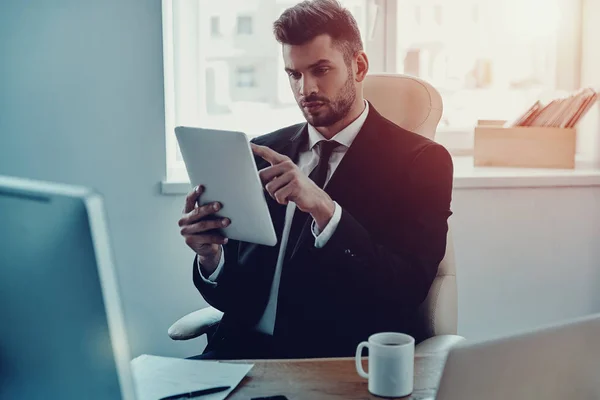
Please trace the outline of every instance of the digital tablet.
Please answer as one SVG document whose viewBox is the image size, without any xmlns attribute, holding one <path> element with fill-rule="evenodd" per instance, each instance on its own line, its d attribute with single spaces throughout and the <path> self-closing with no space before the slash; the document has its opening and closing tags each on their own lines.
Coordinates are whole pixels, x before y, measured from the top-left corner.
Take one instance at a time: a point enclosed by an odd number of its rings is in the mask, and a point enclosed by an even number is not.
<svg viewBox="0 0 600 400">
<path fill-rule="evenodd" d="M 175 133 L 191 183 L 195 186 L 203 184 L 206 190 L 200 197 L 201 204 L 217 201 L 223 205 L 216 215 L 220 217 L 228 217 L 231 221 L 230 225 L 220 231 L 226 238 L 264 245 L 273 246 L 277 245 L 277 239 L 251 148 L 247 136 L 241 132 L 179 126 L 175 128 Z"/>
</svg>

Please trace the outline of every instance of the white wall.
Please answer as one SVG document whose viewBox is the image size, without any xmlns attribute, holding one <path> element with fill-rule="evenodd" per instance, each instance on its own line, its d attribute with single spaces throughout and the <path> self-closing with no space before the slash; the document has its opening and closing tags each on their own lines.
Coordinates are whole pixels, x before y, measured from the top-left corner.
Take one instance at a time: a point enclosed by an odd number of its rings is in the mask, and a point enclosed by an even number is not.
<svg viewBox="0 0 600 400">
<path fill-rule="evenodd" d="M 67 0 L 39 1 L 3 0 L 0 4 L 0 173 L 97 187 L 105 196 L 133 356 L 143 353 L 184 356 L 199 352 L 205 343 L 202 339 L 184 343 L 171 342 L 165 331 L 176 318 L 205 304 L 191 284 L 191 255 L 179 237 L 176 224 L 184 197 L 159 195 L 159 182 L 165 176 L 164 125 L 160 0 Z M 476 340 L 571 316 L 600 311 L 600 188 L 580 188 L 576 189 L 462 190 L 455 191 L 453 224 L 459 273 L 460 333 Z"/>
<path fill-rule="evenodd" d="M 165 156 L 162 58 L 161 2 L 157 0 L 39 0 L 35 1 L 3 0 L 0 4 L 0 174 L 19 176 L 93 186 L 104 194 L 122 291 L 128 330 L 134 356 L 146 352 L 161 354 L 188 355 L 201 352 L 204 344 L 200 341 L 175 345 L 167 336 L 167 328 L 176 318 L 205 304 L 191 282 L 191 256 L 178 234 L 177 221 L 184 199 L 159 195 L 159 181 L 165 178 Z"/>
<path fill-rule="evenodd" d="M 600 187 L 578 188 L 523 188 L 517 189 L 455 190 L 452 207 L 454 212 L 452 219 L 458 273 L 457 280 L 459 299 L 459 333 L 471 339 L 484 339 L 586 314 L 600 312 Z"/>
</svg>

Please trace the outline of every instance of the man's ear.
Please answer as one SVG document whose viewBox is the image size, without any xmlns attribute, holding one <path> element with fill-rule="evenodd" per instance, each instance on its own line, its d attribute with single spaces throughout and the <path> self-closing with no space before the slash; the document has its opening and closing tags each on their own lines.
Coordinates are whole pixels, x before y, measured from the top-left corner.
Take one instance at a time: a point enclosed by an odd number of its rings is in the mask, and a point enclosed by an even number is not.
<svg viewBox="0 0 600 400">
<path fill-rule="evenodd" d="M 356 81 L 358 82 L 362 82 L 365 78 L 367 74 L 369 66 L 369 63 L 368 58 L 365 52 L 364 51 L 360 51 L 356 57 Z"/>
</svg>

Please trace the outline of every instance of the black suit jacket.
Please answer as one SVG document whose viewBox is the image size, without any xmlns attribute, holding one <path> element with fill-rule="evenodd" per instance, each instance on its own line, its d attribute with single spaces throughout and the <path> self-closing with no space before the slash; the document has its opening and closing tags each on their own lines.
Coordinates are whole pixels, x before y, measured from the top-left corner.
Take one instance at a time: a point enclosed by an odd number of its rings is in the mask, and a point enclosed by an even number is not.
<svg viewBox="0 0 600 400">
<path fill-rule="evenodd" d="M 450 155 L 443 147 L 424 137 L 401 128 L 384 118 L 370 105 L 369 114 L 362 128 L 324 190 L 342 207 L 341 222 L 324 248 L 316 249 L 308 221 L 297 243 L 287 243 L 295 249 L 283 266 L 277 306 L 274 340 L 280 357 L 321 357 L 353 355 L 358 343 L 375 332 L 392 331 L 409 333 L 419 341 L 423 339 L 423 329 L 417 315 L 417 309 L 427 295 L 445 251 L 448 219 L 450 215 L 453 167 Z M 193 269 L 193 282 L 207 302 L 225 313 L 210 346 L 226 345 L 228 339 L 251 332 L 262 315 L 268 300 L 280 246 L 270 247 L 231 240 L 224 246 L 225 264 L 215 287 L 200 279 L 196 264 Z M 271 148 L 297 162 L 299 152 L 307 139 L 307 124 L 299 124 L 256 138 L 254 142 Z M 283 229 L 286 206 L 280 205 L 265 194 L 279 240 Z M 266 161 L 256 158 L 258 170 L 269 165 Z"/>
</svg>

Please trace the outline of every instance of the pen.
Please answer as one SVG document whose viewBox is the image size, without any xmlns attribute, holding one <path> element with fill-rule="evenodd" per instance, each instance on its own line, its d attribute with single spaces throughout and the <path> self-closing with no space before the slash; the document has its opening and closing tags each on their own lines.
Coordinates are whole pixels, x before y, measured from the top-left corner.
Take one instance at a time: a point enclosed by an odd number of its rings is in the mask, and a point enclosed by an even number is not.
<svg viewBox="0 0 600 400">
<path fill-rule="evenodd" d="M 230 386 L 219 386 L 221 387 L 216 387 L 199 390 L 185 393 L 182 393 L 161 398 L 160 400 L 173 400 L 178 399 L 191 398 L 203 395 L 215 393 L 223 391 L 230 389 Z"/>
</svg>

